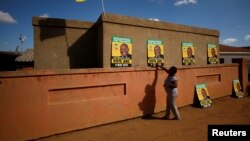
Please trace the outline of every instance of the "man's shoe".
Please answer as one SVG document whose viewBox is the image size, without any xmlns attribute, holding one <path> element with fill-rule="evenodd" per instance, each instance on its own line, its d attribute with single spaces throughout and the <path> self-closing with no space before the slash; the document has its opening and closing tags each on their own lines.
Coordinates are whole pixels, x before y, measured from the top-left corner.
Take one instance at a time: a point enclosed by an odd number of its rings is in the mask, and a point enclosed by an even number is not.
<svg viewBox="0 0 250 141">
<path fill-rule="evenodd" d="M 174 117 L 173 120 L 181 120 L 181 118 L 179 117 Z"/>
<path fill-rule="evenodd" d="M 162 118 L 160 119 L 169 120 L 170 118 L 166 116 L 162 116 L 164 117 L 160 117 Z"/>
</svg>

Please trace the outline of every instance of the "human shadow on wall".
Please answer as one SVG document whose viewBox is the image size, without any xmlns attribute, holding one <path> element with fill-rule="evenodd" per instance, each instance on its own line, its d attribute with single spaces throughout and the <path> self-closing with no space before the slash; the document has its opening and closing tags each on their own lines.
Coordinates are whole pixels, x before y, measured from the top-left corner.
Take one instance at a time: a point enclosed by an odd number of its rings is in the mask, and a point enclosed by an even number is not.
<svg viewBox="0 0 250 141">
<path fill-rule="evenodd" d="M 60 42 L 54 46 L 53 46 L 55 49 L 55 46 L 60 48 L 56 48 L 60 50 L 67 49 L 67 55 L 69 59 L 69 68 L 93 68 L 98 66 L 97 59 L 97 48 L 96 44 L 97 26 L 95 25 L 89 28 L 74 28 L 67 27 L 66 20 L 62 19 L 55 19 L 45 18 L 38 21 L 40 26 L 39 28 L 40 30 L 40 41 L 43 41 L 47 39 L 58 37 L 62 36 L 64 39 L 64 43 L 60 43 Z M 70 35 L 74 35 L 74 32 L 81 32 L 82 34 L 76 41 L 72 43 L 72 41 L 73 41 L 78 37 L 74 37 Z M 58 44 L 62 44 L 61 47 Z M 68 30 L 68 32 L 65 31 Z"/>
<path fill-rule="evenodd" d="M 158 78 L 158 72 L 156 68 L 155 72 L 155 76 L 153 81 L 151 85 L 149 84 L 146 85 L 145 90 L 145 95 L 142 101 L 138 103 L 138 105 L 140 109 L 143 113 L 143 114 L 142 118 L 145 119 L 155 119 L 158 117 L 153 117 L 152 114 L 154 113 L 156 102 L 156 95 L 155 91 L 156 85 Z"/>
<path fill-rule="evenodd" d="M 72 45 L 68 47 L 67 56 L 68 54 L 69 60 L 70 68 L 93 68 L 98 67 L 97 57 L 98 53 L 96 39 L 97 38 L 96 34 L 97 30 L 92 25 L 92 27 L 82 34 L 82 36 L 75 41 Z M 68 38 L 68 36 L 65 37 Z"/>
</svg>

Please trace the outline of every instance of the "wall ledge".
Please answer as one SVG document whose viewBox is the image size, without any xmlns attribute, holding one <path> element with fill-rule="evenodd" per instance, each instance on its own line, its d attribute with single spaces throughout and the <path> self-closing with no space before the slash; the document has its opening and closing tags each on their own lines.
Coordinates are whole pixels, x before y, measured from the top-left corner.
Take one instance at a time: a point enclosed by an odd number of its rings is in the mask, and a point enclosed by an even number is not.
<svg viewBox="0 0 250 141">
<path fill-rule="evenodd" d="M 97 68 L 79 69 L 64 69 L 46 70 L 34 70 L 16 71 L 12 71 L 0 72 L 0 78 L 6 78 L 21 77 L 25 77 L 44 76 L 65 75 L 70 75 L 75 74 L 73 75 L 80 74 L 85 74 L 104 73 L 125 72 L 130 72 L 149 71 L 154 71 L 155 69 L 156 68 L 146 67 L 133 67 L 129 68 Z M 234 63 L 230 64 L 218 64 L 202 65 L 186 66 L 178 67 L 179 70 L 191 69 L 204 68 L 224 67 L 233 67 L 237 66 L 238 68 L 238 64 L 237 63 Z"/>
</svg>

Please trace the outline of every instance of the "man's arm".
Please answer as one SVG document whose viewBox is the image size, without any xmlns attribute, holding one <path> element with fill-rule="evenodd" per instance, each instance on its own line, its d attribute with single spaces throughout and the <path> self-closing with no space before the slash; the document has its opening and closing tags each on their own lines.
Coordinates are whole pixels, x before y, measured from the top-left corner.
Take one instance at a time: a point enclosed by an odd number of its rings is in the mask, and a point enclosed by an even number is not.
<svg viewBox="0 0 250 141">
<path fill-rule="evenodd" d="M 157 64 L 156 63 L 156 67 L 160 67 L 162 69 L 166 72 L 169 73 L 169 71 L 166 67 L 162 66 L 160 66 Z"/>
</svg>

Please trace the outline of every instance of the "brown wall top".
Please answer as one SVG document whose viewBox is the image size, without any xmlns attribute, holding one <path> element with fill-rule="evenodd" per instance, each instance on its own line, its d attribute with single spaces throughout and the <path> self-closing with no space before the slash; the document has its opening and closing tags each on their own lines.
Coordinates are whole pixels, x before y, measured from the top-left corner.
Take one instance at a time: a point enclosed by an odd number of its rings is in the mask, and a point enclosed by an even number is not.
<svg viewBox="0 0 250 141">
<path fill-rule="evenodd" d="M 94 25 L 94 23 L 93 22 L 83 21 L 71 20 L 52 18 L 37 17 L 33 17 L 32 21 L 32 25 L 35 26 L 44 26 L 59 27 L 76 28 L 82 28 L 87 29 Z M 45 21 L 43 22 L 40 21 Z"/>
<path fill-rule="evenodd" d="M 183 25 L 160 21 L 153 21 L 145 19 L 132 17 L 128 16 L 119 15 L 107 13 L 105 13 L 105 16 L 103 13 L 99 19 L 100 20 L 101 18 L 103 22 L 116 23 L 120 24 L 137 26 L 142 27 L 146 27 L 158 29 L 163 29 L 171 31 L 182 32 L 193 33 L 206 35 L 215 36 L 217 37 L 221 35 L 220 34 L 219 30 L 214 29 L 210 29 L 192 26 Z"/>
</svg>

